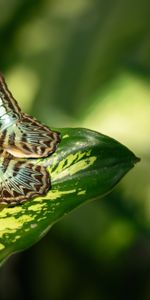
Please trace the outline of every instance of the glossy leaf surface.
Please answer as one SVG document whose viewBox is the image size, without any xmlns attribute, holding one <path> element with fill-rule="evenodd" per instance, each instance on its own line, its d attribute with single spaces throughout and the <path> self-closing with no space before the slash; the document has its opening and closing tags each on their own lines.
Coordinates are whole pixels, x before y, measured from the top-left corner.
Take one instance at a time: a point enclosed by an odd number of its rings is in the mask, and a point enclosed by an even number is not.
<svg viewBox="0 0 150 300">
<path fill-rule="evenodd" d="M 52 188 L 45 197 L 39 197 L 17 206 L 11 208 L 6 206 L 1 207 L 0 216 L 0 262 L 4 261 L 8 256 L 17 251 L 20 251 L 32 245 L 42 238 L 54 223 L 58 221 L 61 217 L 68 213 L 73 209 L 87 201 L 101 197 L 108 193 L 117 183 L 134 165 L 138 160 L 133 153 L 124 146 L 113 139 L 93 131 L 77 128 L 73 129 L 69 128 L 60 129 L 62 140 L 55 153 L 51 156 L 45 159 L 33 159 L 30 161 L 46 166 L 51 176 Z"/>
</svg>

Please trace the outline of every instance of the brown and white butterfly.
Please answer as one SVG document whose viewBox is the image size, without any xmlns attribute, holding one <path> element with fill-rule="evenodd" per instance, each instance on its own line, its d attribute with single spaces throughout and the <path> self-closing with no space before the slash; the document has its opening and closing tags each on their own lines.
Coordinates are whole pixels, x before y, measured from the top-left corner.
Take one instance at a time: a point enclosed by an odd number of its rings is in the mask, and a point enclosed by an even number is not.
<svg viewBox="0 0 150 300">
<path fill-rule="evenodd" d="M 46 157 L 55 152 L 56 148 L 60 141 L 60 133 L 51 130 L 46 126 L 42 124 L 35 119 L 28 115 L 23 113 L 15 100 L 9 90 L 2 75 L 0 75 L 0 154 L 0 203 L 6 203 L 11 204 L 21 203 L 36 196 L 43 195 L 47 192 L 50 186 L 50 180 L 49 175 L 45 167 L 31 163 L 30 158 L 37 158 Z"/>
</svg>

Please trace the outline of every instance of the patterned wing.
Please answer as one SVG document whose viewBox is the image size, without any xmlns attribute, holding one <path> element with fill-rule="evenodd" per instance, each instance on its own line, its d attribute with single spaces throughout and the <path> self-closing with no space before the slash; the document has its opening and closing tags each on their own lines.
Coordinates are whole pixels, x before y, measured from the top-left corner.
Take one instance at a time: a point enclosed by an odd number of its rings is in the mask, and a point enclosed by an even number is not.
<svg viewBox="0 0 150 300">
<path fill-rule="evenodd" d="M 50 129 L 31 117 L 23 113 L 21 120 L 19 120 L 12 126 L 7 129 L 5 137 L 4 136 L 5 131 L 0 135 L 0 139 L 1 143 L 6 150 L 11 154 L 16 157 L 30 157 L 35 158 L 42 157 L 46 157 L 55 151 L 58 143 L 60 142 L 60 134 L 57 132 L 50 130 Z"/>
<path fill-rule="evenodd" d="M 41 157 L 46 157 L 55 151 L 57 145 L 60 141 L 60 134 L 51 130 L 50 129 L 31 117 L 27 115 L 22 113 L 16 101 L 9 90 L 2 75 L 0 75 L 0 147 L 5 149 L 11 154 L 16 157 L 34 157 L 32 158 Z"/>
<path fill-rule="evenodd" d="M 46 194 L 50 186 L 50 182 L 49 175 L 45 168 L 43 166 L 35 165 L 31 163 L 27 160 L 15 159 L 11 155 L 4 151 L 1 155 L 0 160 L 0 204 L 8 204 L 12 205 L 24 202 L 29 199 L 33 198 L 33 197 L 42 195 Z"/>
<path fill-rule="evenodd" d="M 3 129 L 7 128 L 7 127 L 12 125 L 21 115 L 21 111 L 16 101 L 13 97 L 10 91 L 9 91 L 4 79 L 2 75 L 0 73 L 0 128 Z"/>
<path fill-rule="evenodd" d="M 16 157 L 22 157 L 20 158 L 30 157 L 34 158 L 39 157 L 46 157 L 55 151 L 58 143 L 60 142 L 60 133 L 53 131 L 28 115 L 22 113 L 16 101 L 8 89 L 3 77 L 0 74 L 0 153 L 0 203 L 14 204 L 23 202 L 33 197 L 46 194 L 50 186 L 49 174 L 44 167 L 30 163 L 30 160 L 24 160 L 14 158 Z"/>
</svg>

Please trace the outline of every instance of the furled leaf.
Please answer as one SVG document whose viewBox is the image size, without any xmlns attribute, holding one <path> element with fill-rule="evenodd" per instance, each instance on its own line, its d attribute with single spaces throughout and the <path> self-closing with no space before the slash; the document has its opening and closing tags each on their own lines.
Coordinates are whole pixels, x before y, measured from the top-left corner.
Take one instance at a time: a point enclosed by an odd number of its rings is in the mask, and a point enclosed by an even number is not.
<svg viewBox="0 0 150 300">
<path fill-rule="evenodd" d="M 61 217 L 86 201 L 102 197 L 110 191 L 116 184 L 134 165 L 138 160 L 132 152 L 122 145 L 113 139 L 93 131 L 78 128 L 74 129 L 60 129 L 62 140 L 55 153 L 46 159 L 34 160 L 34 162 L 46 166 L 50 174 L 52 183 L 52 188 L 45 197 L 39 197 L 35 199 L 18 206 L 12 207 L 2 206 L 0 213 L 0 261 L 3 261 L 14 252 L 22 250 L 32 245 L 42 238 L 54 223 L 58 221 Z"/>
</svg>

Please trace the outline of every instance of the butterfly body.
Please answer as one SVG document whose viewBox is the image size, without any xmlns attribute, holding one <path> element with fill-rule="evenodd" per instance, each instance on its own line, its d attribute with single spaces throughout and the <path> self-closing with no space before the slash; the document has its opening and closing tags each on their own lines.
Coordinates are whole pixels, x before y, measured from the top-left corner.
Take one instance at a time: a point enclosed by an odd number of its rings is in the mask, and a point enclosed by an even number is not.
<svg viewBox="0 0 150 300">
<path fill-rule="evenodd" d="M 21 110 L 12 95 L 9 91 L 5 82 L 2 76 L 0 76 L 0 154 L 0 203 L 7 203 L 11 204 L 23 202 L 36 196 L 45 194 L 50 186 L 49 175 L 44 167 L 40 166 L 34 165 L 27 159 L 23 160 L 19 158 L 33 158 L 46 157 L 54 152 L 60 140 L 60 135 L 58 132 L 50 130 L 49 128 L 30 116 L 21 112 Z"/>
</svg>

